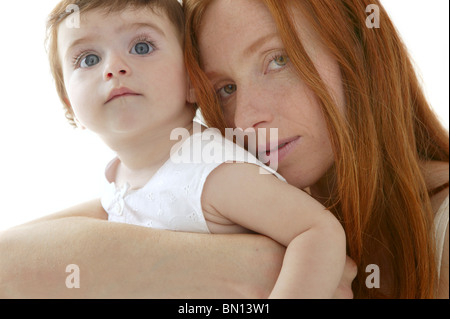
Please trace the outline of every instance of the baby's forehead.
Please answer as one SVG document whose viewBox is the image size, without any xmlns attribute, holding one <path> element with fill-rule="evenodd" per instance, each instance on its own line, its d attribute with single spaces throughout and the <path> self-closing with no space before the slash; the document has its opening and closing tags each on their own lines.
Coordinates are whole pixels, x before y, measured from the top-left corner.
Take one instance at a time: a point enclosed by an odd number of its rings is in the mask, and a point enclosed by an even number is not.
<svg viewBox="0 0 450 319">
<path fill-rule="evenodd" d="M 137 19 L 142 20 L 156 20 L 155 22 L 168 20 L 167 16 L 163 10 L 147 5 L 140 7 L 132 7 L 130 6 L 119 10 L 107 7 L 101 8 L 90 9 L 78 12 L 75 11 L 66 18 L 79 18 L 80 23 L 80 27 L 84 24 L 95 25 L 96 22 L 103 20 L 110 20 L 113 22 L 108 26 L 113 27 L 121 23 L 128 21 L 132 21 Z M 76 17 L 77 13 L 79 17 Z"/>
<path fill-rule="evenodd" d="M 111 31 L 118 34 L 123 31 L 135 29 L 139 27 L 149 27 L 154 29 L 164 35 L 170 27 L 171 23 L 167 16 L 160 10 L 154 12 L 153 8 L 147 6 L 140 9 L 130 7 L 124 10 L 110 10 L 106 8 L 99 8 L 72 13 L 63 20 L 58 27 L 58 42 L 60 42 L 65 38 L 70 38 L 77 37 L 88 34 L 96 34 L 101 36 L 102 32 Z"/>
<path fill-rule="evenodd" d="M 112 35 L 120 36 L 123 33 L 144 29 L 148 30 L 158 37 L 163 37 L 167 39 L 177 35 L 171 35 L 175 31 L 168 17 L 161 12 L 155 11 L 147 6 L 147 7 L 139 10 L 132 8 L 126 10 L 114 11 L 103 9 L 96 9 L 81 11 L 77 17 L 75 12 L 64 19 L 58 27 L 58 32 L 57 37 L 59 53 L 62 57 L 76 46 L 82 45 L 82 43 L 95 41 L 108 35 L 110 40 Z"/>
</svg>

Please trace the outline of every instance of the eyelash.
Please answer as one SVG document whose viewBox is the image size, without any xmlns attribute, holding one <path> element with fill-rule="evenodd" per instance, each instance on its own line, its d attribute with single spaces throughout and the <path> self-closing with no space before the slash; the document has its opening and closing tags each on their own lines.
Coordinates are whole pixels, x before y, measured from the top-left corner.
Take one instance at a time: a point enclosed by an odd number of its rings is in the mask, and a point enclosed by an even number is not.
<svg viewBox="0 0 450 319">
<path fill-rule="evenodd" d="M 267 70 L 268 66 L 273 62 L 281 58 L 286 58 L 286 64 L 282 66 L 278 66 L 281 67 L 277 70 L 274 71 L 278 71 L 284 68 L 289 61 L 289 57 L 284 53 L 274 53 L 269 60 L 267 65 L 265 69 Z M 221 87 L 217 90 L 216 91 L 216 95 L 220 97 L 221 96 L 220 93 L 226 87 L 231 84 L 226 84 L 226 85 Z M 222 97 L 221 100 L 223 101 L 227 99 L 228 99 L 229 96 L 225 97 Z"/>
<path fill-rule="evenodd" d="M 79 68 L 81 63 L 82 59 L 91 53 L 93 52 L 89 50 L 80 50 L 82 51 L 78 51 L 74 56 L 72 60 L 72 64 L 74 68 Z"/>
<path fill-rule="evenodd" d="M 279 53 L 274 53 L 269 60 L 268 65 L 267 63 L 266 69 L 267 71 L 267 69 L 271 63 L 281 58 L 285 58 L 286 60 L 286 64 L 282 66 L 278 66 L 281 68 L 277 70 L 279 70 L 283 69 L 289 61 L 289 58 L 286 53 L 283 52 Z"/>
<path fill-rule="evenodd" d="M 132 42 L 131 48 L 135 46 L 135 45 L 139 43 L 144 42 L 148 44 L 152 47 L 153 51 L 152 52 L 156 50 L 157 48 L 154 41 L 151 38 L 151 37 L 146 34 L 140 34 L 142 35 L 138 35 Z"/>
<path fill-rule="evenodd" d="M 147 43 L 148 44 L 152 47 L 153 51 L 151 52 L 154 52 L 157 48 L 157 47 L 152 39 L 148 35 L 144 34 L 139 35 L 133 39 L 131 47 L 132 48 L 137 44 L 143 42 Z M 72 59 L 72 64 L 76 69 L 80 67 L 80 64 L 83 59 L 84 58 L 88 55 L 93 53 L 93 51 L 91 50 L 81 50 L 74 54 L 74 55 Z"/>
</svg>

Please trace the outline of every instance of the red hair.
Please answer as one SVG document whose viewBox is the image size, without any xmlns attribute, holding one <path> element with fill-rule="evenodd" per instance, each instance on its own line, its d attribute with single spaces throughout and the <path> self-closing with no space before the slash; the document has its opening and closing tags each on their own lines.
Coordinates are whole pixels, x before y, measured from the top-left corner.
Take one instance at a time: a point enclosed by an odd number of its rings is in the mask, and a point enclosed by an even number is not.
<svg viewBox="0 0 450 319">
<path fill-rule="evenodd" d="M 266 4 L 276 23 L 287 53 L 299 76 L 303 79 L 318 98 L 327 124 L 335 158 L 334 170 L 336 178 L 336 186 L 327 205 L 342 223 L 347 235 L 348 254 L 357 263 L 359 272 L 353 284 L 355 298 L 434 298 L 437 278 L 433 224 L 434 215 L 430 203 L 430 198 L 420 163 L 428 161 L 449 161 L 449 136 L 426 100 L 405 47 L 389 17 L 378 0 L 305 0 L 299 1 L 277 0 L 261 0 Z M 197 97 L 198 105 L 207 124 L 223 131 L 226 126 L 219 102 L 207 78 L 200 68 L 201 59 L 197 38 L 203 14 L 212 0 L 185 0 L 186 29 L 186 62 Z M 342 115 L 306 52 L 296 32 L 292 7 L 299 8 L 338 62 L 342 75 L 346 101 L 346 115 Z M 367 288 L 365 268 L 370 264 L 380 265 L 381 278 L 389 278 L 389 290 Z M 366 7 L 375 3 L 380 9 L 381 28 L 368 28 Z"/>
</svg>

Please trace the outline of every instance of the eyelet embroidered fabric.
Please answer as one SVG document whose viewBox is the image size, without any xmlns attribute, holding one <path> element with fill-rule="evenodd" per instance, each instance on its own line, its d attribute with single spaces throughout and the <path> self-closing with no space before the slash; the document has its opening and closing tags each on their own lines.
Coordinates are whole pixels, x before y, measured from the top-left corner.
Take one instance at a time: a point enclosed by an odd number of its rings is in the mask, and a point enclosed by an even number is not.
<svg viewBox="0 0 450 319">
<path fill-rule="evenodd" d="M 129 185 L 118 187 L 107 179 L 108 173 L 119 162 L 118 158 L 113 159 L 108 165 L 105 172 L 105 186 L 101 200 L 102 205 L 108 214 L 108 221 L 127 223 L 160 229 L 191 232 L 210 233 L 202 211 L 201 202 L 201 196 L 204 184 L 209 174 L 220 165 L 227 162 L 251 163 L 261 167 L 265 173 L 273 174 L 282 180 L 286 181 L 277 172 L 262 163 L 254 156 L 241 147 L 224 138 L 219 131 L 210 129 L 200 133 L 195 133 L 188 138 L 172 153 L 170 158 L 141 189 L 130 190 Z"/>
</svg>

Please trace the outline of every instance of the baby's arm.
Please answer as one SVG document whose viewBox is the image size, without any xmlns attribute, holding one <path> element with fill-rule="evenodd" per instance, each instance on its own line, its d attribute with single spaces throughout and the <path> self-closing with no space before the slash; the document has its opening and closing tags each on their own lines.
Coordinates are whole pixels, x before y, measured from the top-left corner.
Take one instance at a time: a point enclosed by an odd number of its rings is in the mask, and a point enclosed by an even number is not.
<svg viewBox="0 0 450 319">
<path fill-rule="evenodd" d="M 218 214 L 236 223 L 259 233 L 267 235 L 287 247 L 286 253 L 281 271 L 270 298 L 331 298 L 336 290 L 342 275 L 345 263 L 346 255 L 345 235 L 342 227 L 338 220 L 318 202 L 304 192 L 279 180 L 274 175 L 260 174 L 258 166 L 250 164 L 223 164 L 213 171 L 209 176 L 205 184 L 202 196 L 203 209 L 211 214 Z"/>
</svg>

